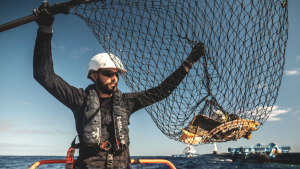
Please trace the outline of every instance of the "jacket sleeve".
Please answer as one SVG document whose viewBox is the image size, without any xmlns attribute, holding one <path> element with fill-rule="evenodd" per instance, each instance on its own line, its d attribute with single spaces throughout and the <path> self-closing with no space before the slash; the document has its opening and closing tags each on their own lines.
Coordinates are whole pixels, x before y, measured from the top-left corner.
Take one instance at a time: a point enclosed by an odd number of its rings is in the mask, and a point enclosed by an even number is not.
<svg viewBox="0 0 300 169">
<path fill-rule="evenodd" d="M 85 96 L 85 90 L 76 88 L 70 85 L 60 77 L 55 74 L 53 67 L 53 63 L 51 51 L 51 39 L 53 34 L 45 33 L 38 30 L 34 51 L 33 64 L 33 72 L 35 80 L 39 83 L 52 95 L 58 100 L 66 106 L 72 110 L 80 108 L 83 104 Z"/>
<path fill-rule="evenodd" d="M 186 75 L 187 73 L 183 65 L 182 64 L 179 68 L 168 77 L 159 85 L 156 87 L 137 93 L 133 94 L 135 99 L 135 104 L 134 104 L 132 113 L 138 110 L 143 108 L 160 101 L 169 96 L 177 87 L 182 81 Z"/>
</svg>

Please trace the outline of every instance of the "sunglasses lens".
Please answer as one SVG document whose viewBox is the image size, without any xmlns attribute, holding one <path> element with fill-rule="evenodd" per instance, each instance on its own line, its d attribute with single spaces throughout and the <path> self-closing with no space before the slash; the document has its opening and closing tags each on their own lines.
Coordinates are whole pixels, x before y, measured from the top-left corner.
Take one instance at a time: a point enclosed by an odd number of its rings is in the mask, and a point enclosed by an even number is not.
<svg viewBox="0 0 300 169">
<path fill-rule="evenodd" d="M 114 72 L 109 70 L 103 70 L 101 71 L 104 76 L 111 77 L 115 74 L 118 79 L 119 77 L 119 73 L 118 72 Z"/>
</svg>

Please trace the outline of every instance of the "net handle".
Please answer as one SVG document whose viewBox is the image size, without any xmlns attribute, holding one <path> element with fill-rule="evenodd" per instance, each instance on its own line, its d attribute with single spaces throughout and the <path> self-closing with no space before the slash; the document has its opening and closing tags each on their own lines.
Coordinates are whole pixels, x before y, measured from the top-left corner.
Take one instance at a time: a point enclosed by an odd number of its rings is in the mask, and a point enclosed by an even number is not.
<svg viewBox="0 0 300 169">
<path fill-rule="evenodd" d="M 57 3 L 49 7 L 49 12 L 53 14 L 54 15 L 61 13 L 65 14 L 69 14 L 69 10 L 75 6 L 78 5 L 92 2 L 97 1 L 99 0 L 71 0 L 71 1 L 59 3 Z M 21 25 L 29 23 L 39 18 L 40 17 L 37 17 L 33 14 L 15 20 L 4 24 L 0 25 L 0 32 L 2 32 L 11 29 L 15 27 L 21 26 Z"/>
</svg>

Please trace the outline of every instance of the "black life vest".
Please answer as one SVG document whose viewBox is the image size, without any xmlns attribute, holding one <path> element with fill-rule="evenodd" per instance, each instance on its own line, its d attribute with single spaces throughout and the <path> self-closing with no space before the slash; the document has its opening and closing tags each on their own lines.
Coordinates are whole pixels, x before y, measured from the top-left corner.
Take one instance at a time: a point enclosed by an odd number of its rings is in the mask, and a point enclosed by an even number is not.
<svg viewBox="0 0 300 169">
<path fill-rule="evenodd" d="M 106 150 L 105 143 L 108 142 L 104 140 L 101 131 L 101 111 L 99 98 L 94 85 L 91 85 L 86 88 L 87 97 L 84 112 L 83 120 L 82 119 L 76 119 L 76 123 L 83 124 L 79 129 L 78 133 L 84 133 L 79 135 L 81 142 L 75 145 L 75 137 L 67 153 L 65 165 L 65 169 L 73 169 L 74 157 L 75 149 L 84 147 L 85 146 L 96 146 Z M 116 140 L 113 147 L 113 151 L 122 151 L 126 150 L 129 146 L 130 142 L 129 137 L 129 129 L 128 127 L 129 123 L 129 119 L 127 116 L 125 105 L 125 101 L 122 98 L 122 94 L 119 90 L 112 96 L 113 102 L 112 104 L 113 108 L 113 117 L 112 117 L 114 125 L 114 133 L 109 134 L 115 134 Z M 108 154 L 112 157 L 106 162 L 109 169 L 113 162 L 112 154 Z M 78 121 L 78 120 L 82 120 L 83 121 Z"/>
<path fill-rule="evenodd" d="M 83 125 L 83 138 L 84 146 L 99 146 L 103 145 L 104 140 L 102 136 L 101 129 L 101 114 L 100 103 L 98 95 L 93 85 L 88 87 L 87 87 L 86 91 L 88 95 L 84 114 Z M 119 90 L 112 96 L 113 102 L 112 104 L 113 108 L 113 115 L 112 120 L 113 118 L 114 128 L 115 132 L 109 134 L 115 134 L 116 141 L 114 145 L 114 151 L 123 151 L 129 147 L 130 140 L 129 139 L 129 130 L 128 126 L 129 122 L 129 119 L 127 115 L 125 106 L 125 102 L 122 98 L 122 94 Z"/>
</svg>

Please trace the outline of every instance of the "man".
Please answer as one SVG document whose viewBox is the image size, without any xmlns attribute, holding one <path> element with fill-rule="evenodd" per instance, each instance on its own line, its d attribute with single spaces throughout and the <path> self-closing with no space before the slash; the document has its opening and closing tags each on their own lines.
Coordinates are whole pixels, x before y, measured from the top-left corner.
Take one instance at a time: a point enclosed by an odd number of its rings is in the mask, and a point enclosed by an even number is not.
<svg viewBox="0 0 300 169">
<path fill-rule="evenodd" d="M 109 168 L 124 169 L 131 168 L 129 152 L 129 132 L 128 128 L 130 116 L 136 111 L 168 97 L 173 90 L 178 86 L 194 63 L 199 60 L 201 56 L 205 54 L 204 45 L 201 43 L 196 45 L 189 56 L 178 69 L 157 87 L 137 93 L 126 93 L 122 94 L 117 87 L 119 79 L 119 74 L 126 72 L 120 60 L 114 54 L 102 53 L 97 55 L 92 58 L 88 66 L 87 77 L 95 83 L 87 87 L 85 90 L 76 88 L 70 85 L 54 73 L 51 52 L 52 27 L 55 17 L 46 10 L 49 6 L 48 2 L 43 2 L 43 5 L 33 11 L 34 14 L 40 18 L 36 21 L 39 25 L 34 52 L 33 64 L 34 72 L 34 78 L 51 94 L 63 104 L 72 110 L 76 123 L 76 128 L 80 142 L 82 146 L 79 151 L 79 155 L 74 166 L 75 169 L 104 169 Z M 141 102 L 145 98 L 151 98 L 148 103 Z M 157 95 L 157 90 L 161 91 Z"/>
</svg>

